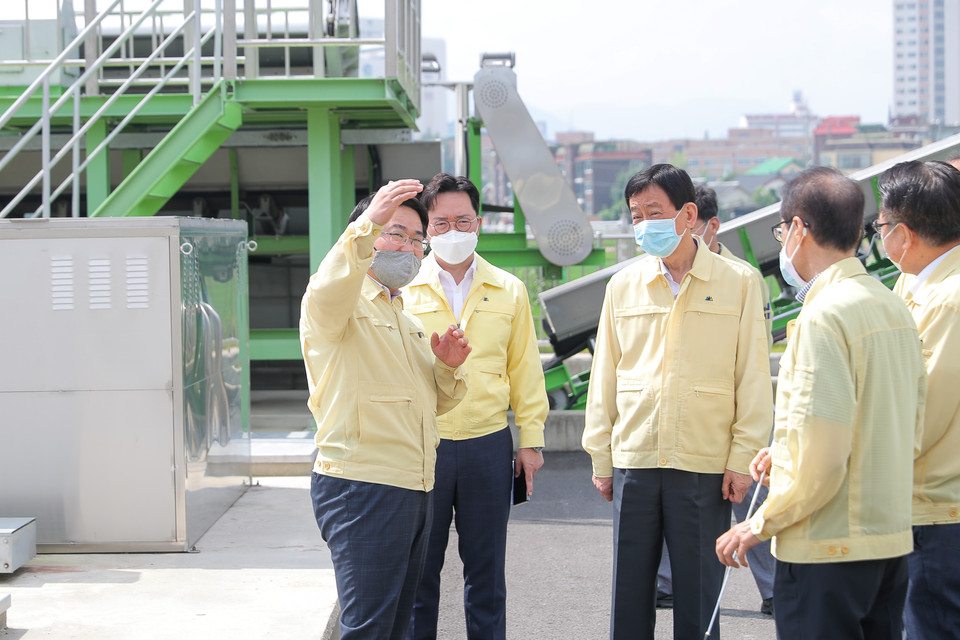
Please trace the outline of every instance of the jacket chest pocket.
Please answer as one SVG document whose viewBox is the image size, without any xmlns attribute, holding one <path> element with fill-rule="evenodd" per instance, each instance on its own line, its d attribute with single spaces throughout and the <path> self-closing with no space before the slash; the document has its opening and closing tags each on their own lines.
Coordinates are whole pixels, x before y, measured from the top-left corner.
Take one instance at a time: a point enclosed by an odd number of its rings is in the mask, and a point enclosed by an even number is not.
<svg viewBox="0 0 960 640">
<path fill-rule="evenodd" d="M 670 308 L 651 305 L 616 308 L 613 312 L 617 336 L 621 344 L 621 350 L 625 353 L 638 353 L 640 357 L 645 359 L 660 351 L 659 340 L 651 340 L 651 336 L 663 336 Z"/>
<path fill-rule="evenodd" d="M 740 330 L 740 309 L 733 305 L 704 301 L 698 301 L 686 307 L 682 321 L 683 351 L 689 357 L 695 357 L 704 361 L 703 366 L 711 370 L 705 375 L 716 375 L 715 364 L 732 372 L 736 357 L 736 351 Z"/>
<path fill-rule="evenodd" d="M 492 332 L 494 336 L 503 335 L 504 330 L 508 336 L 517 308 L 516 304 L 487 301 L 482 301 L 469 313 L 469 317 L 461 317 L 461 327 L 465 325 L 468 331 L 482 331 L 484 335 L 488 335 Z"/>
</svg>

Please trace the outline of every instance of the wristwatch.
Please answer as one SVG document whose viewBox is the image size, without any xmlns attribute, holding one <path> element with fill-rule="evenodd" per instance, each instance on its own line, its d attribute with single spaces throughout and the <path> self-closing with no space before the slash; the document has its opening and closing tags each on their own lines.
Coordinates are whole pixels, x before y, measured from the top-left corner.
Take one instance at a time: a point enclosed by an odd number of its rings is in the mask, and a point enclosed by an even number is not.
<svg viewBox="0 0 960 640">
<path fill-rule="evenodd" d="M 543 448 L 542 446 L 537 446 L 539 447 L 532 447 L 533 450 L 537 452 L 542 452 Z"/>
</svg>

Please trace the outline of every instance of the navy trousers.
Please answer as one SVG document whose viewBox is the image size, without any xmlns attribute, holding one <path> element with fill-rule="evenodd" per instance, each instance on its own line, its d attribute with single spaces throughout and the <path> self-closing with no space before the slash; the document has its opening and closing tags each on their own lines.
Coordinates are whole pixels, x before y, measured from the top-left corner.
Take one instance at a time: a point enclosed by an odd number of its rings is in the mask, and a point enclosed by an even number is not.
<svg viewBox="0 0 960 640">
<path fill-rule="evenodd" d="M 913 527 L 914 551 L 908 556 L 909 582 L 904 613 L 904 621 L 908 640 L 934 640 L 955 637 L 960 633 L 960 524 L 939 524 Z"/>
<path fill-rule="evenodd" d="M 774 602 L 776 630 L 779 640 L 822 640 L 828 638 L 851 640 L 901 640 L 902 615 L 908 580 L 907 557 L 848 562 L 802 564 L 778 561 L 775 568 Z"/>
<path fill-rule="evenodd" d="M 722 582 L 724 567 L 717 559 L 715 551 L 716 538 L 729 528 L 731 515 L 730 504 L 721 497 L 722 474 L 703 474 L 672 469 L 615 469 L 613 477 L 614 529 L 613 589 L 610 638 L 614 640 L 653 640 L 656 620 L 655 609 L 657 574 L 664 539 L 668 548 L 673 566 L 674 638 L 680 640 L 701 640 L 708 626 Z M 720 638 L 718 622 L 710 637 Z"/>
<path fill-rule="evenodd" d="M 422 573 L 432 501 L 432 492 L 414 491 L 391 486 L 349 480 L 313 473 L 311 495 L 315 514 L 322 536 L 331 553 L 340 604 L 340 639 L 345 640 L 368 640 L 401 639 L 409 622 L 418 582 Z"/>
<path fill-rule="evenodd" d="M 408 640 L 436 639 L 441 575 L 452 519 L 455 524 L 459 542 L 459 554 L 463 563 L 466 636 L 469 640 L 503 640 L 506 632 L 505 613 L 506 594 L 505 573 L 505 557 L 507 526 L 511 504 L 513 477 L 512 455 L 513 443 L 509 427 L 483 437 L 462 440 L 442 439 L 438 448 L 432 521 L 425 568 L 418 592 L 413 616 L 407 636 Z"/>
<path fill-rule="evenodd" d="M 775 562 L 770 549 L 772 543 L 768 540 L 747 550 L 747 560 L 762 600 L 772 598 L 775 566 Z M 673 594 L 672 575 L 669 557 L 665 544 L 658 572 L 658 591 L 668 594 Z M 754 493 L 759 486 L 755 481 L 744 499 L 739 503 L 732 503 L 732 509 L 738 523 L 747 519 L 747 513 Z M 760 486 L 760 493 L 753 512 L 760 508 L 766 498 L 768 491 L 767 486 Z"/>
</svg>

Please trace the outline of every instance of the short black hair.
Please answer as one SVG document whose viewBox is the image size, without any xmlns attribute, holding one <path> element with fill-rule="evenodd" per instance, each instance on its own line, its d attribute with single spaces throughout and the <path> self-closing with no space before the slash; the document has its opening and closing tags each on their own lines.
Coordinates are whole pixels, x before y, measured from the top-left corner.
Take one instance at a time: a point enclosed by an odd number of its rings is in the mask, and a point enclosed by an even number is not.
<svg viewBox="0 0 960 640">
<path fill-rule="evenodd" d="M 355 206 L 348 218 L 348 224 L 355 222 L 364 211 L 368 208 L 370 203 L 375 195 L 375 192 L 369 194 L 359 201 Z"/>
<path fill-rule="evenodd" d="M 960 239 L 960 172 L 950 164 L 938 161 L 910 161 L 896 164 L 881 175 L 877 184 L 881 199 L 880 209 L 890 221 L 906 224 L 924 240 L 934 246 L 940 246 Z"/>
<path fill-rule="evenodd" d="M 475 214 L 479 215 L 480 209 L 480 195 L 476 186 L 467 178 L 463 176 L 455 176 L 442 172 L 435 175 L 424 188 L 419 197 L 427 211 L 433 209 L 437 196 L 442 193 L 449 192 L 462 192 L 468 195 Z"/>
<path fill-rule="evenodd" d="M 631 177 L 625 188 L 624 195 L 628 208 L 632 197 L 653 185 L 659 186 L 668 196 L 677 211 L 688 202 L 695 202 L 695 191 L 693 183 L 686 171 L 669 164 L 655 164 L 638 172 Z"/>
<path fill-rule="evenodd" d="M 423 234 L 426 235 L 429 220 L 426 209 L 422 203 L 417 198 L 412 198 L 403 202 L 400 206 L 411 208 L 417 213 L 421 221 Z M 348 218 L 348 224 L 352 223 L 357 220 L 362 213 L 368 208 L 376 192 L 366 196 L 358 202 Z"/>
<path fill-rule="evenodd" d="M 698 220 L 702 222 L 707 222 L 718 215 L 718 207 L 716 191 L 709 187 L 698 185 L 695 189 L 695 203 L 698 209 Z"/>
<path fill-rule="evenodd" d="M 862 237 L 864 206 L 864 196 L 858 185 L 834 168 L 826 167 L 816 167 L 802 172 L 783 188 L 780 218 L 787 223 L 795 216 L 806 222 L 814 239 L 820 245 L 846 251 L 856 247 Z"/>
</svg>

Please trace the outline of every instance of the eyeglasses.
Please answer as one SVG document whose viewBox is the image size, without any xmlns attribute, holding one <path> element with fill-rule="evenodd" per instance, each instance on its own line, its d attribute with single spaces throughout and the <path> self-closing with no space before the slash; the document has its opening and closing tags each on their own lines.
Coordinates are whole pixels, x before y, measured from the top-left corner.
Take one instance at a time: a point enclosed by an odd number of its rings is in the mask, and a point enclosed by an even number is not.
<svg viewBox="0 0 960 640">
<path fill-rule="evenodd" d="M 771 230 L 774 237 L 779 243 L 783 244 L 783 225 L 785 224 L 789 225 L 792 220 L 790 221 L 782 221 L 772 226 Z M 801 219 L 801 221 L 804 227 L 810 227 L 809 223 Z"/>
<path fill-rule="evenodd" d="M 882 235 L 882 228 L 885 226 L 896 224 L 895 222 L 880 222 L 879 219 L 871 223 L 872 229 L 878 234 Z"/>
<path fill-rule="evenodd" d="M 453 223 L 454 228 L 458 231 L 462 232 L 466 232 L 471 230 L 474 222 L 479 218 L 476 216 L 472 218 L 457 218 Z M 444 219 L 439 219 L 429 224 L 439 236 L 449 231 L 451 227 L 451 221 Z"/>
<path fill-rule="evenodd" d="M 381 232 L 380 237 L 384 238 L 392 245 L 398 247 L 404 247 L 409 241 L 413 246 L 414 250 L 422 252 L 430 243 L 425 239 L 409 236 L 403 233 L 395 232 Z"/>
</svg>

